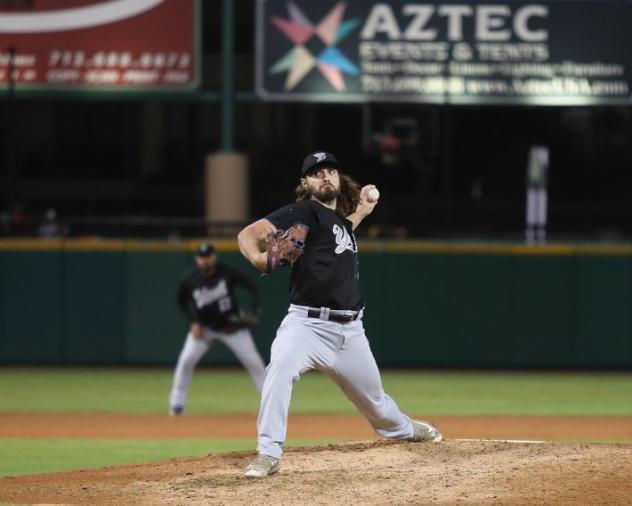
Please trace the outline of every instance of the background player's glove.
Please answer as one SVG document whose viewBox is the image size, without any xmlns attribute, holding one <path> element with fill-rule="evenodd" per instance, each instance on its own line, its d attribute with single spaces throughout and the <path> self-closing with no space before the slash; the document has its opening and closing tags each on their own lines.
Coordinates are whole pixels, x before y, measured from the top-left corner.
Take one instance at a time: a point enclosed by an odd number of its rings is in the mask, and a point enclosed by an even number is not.
<svg viewBox="0 0 632 506">
<path fill-rule="evenodd" d="M 286 230 L 278 230 L 274 233 L 269 233 L 267 237 L 267 273 L 270 274 L 283 265 L 293 264 L 300 256 L 303 252 L 307 235 L 310 227 L 298 222 Z"/>
<path fill-rule="evenodd" d="M 228 318 L 230 325 L 236 328 L 247 328 L 254 327 L 258 322 L 259 314 L 246 311 L 240 309 L 239 313 L 230 315 Z"/>
</svg>

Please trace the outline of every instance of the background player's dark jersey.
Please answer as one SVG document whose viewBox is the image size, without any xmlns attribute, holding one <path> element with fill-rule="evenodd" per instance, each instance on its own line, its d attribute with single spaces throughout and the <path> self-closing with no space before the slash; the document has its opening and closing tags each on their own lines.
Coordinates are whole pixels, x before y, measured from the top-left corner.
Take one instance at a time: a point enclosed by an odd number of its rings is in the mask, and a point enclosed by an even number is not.
<svg viewBox="0 0 632 506">
<path fill-rule="evenodd" d="M 177 296 L 178 306 L 190 322 L 196 322 L 215 330 L 221 330 L 229 325 L 229 316 L 238 313 L 239 309 L 235 295 L 234 286 L 239 285 L 250 291 L 252 297 L 254 310 L 258 310 L 260 306 L 259 292 L 256 284 L 242 273 L 218 262 L 215 273 L 209 277 L 204 277 L 198 268 L 186 273 L 180 283 Z"/>
<path fill-rule="evenodd" d="M 290 303 L 314 307 L 328 307 L 332 309 L 357 310 L 362 309 L 363 303 L 359 290 L 359 280 L 357 246 L 353 231 L 352 223 L 335 212 L 316 201 L 312 200 L 286 205 L 265 217 L 279 229 L 286 229 L 295 223 L 300 222 L 310 227 L 304 251 L 292 268 L 290 287 Z"/>
</svg>

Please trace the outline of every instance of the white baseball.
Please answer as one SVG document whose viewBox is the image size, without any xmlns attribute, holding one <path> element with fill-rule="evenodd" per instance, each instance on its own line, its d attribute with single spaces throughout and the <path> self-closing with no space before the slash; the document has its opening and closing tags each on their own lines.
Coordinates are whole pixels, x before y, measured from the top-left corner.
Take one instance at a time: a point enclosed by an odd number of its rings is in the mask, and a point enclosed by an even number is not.
<svg viewBox="0 0 632 506">
<path fill-rule="evenodd" d="M 369 190 L 367 194 L 367 198 L 368 202 L 375 202 L 379 199 L 380 195 L 380 191 L 376 188 L 372 188 L 374 189 Z"/>
</svg>

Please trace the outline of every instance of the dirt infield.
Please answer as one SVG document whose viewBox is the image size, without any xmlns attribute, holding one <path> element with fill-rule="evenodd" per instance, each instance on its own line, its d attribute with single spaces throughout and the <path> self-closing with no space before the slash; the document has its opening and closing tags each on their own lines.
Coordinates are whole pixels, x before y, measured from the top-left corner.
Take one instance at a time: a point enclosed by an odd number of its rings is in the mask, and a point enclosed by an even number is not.
<svg viewBox="0 0 632 506">
<path fill-rule="evenodd" d="M 241 477 L 241 472 L 255 452 L 240 452 L 69 472 L 0 478 L 0 502 L 19 504 L 159 505 L 306 504 L 339 505 L 472 504 L 535 505 L 554 504 L 627 505 L 632 502 L 632 444 L 524 443 L 461 440 L 467 438 L 577 440 L 632 440 L 632 419 L 512 417 L 476 418 L 433 417 L 448 439 L 437 445 L 378 440 L 361 416 L 291 416 L 288 437 L 340 437 L 361 441 L 306 448 L 291 448 L 286 451 L 281 474 L 262 480 L 249 480 Z M 242 438 L 255 436 L 255 416 L 215 416 L 189 415 L 179 418 L 155 415 L 84 414 L 32 415 L 2 413 L 0 420 L 0 437 L 157 438 Z"/>
</svg>

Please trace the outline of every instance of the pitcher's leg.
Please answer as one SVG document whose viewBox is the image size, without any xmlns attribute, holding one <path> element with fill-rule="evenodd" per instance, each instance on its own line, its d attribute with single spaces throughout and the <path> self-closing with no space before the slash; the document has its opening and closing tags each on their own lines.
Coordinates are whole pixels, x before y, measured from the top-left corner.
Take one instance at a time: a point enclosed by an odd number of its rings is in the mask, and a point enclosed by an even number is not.
<svg viewBox="0 0 632 506">
<path fill-rule="evenodd" d="M 328 347 L 328 342 L 319 336 L 317 325 L 305 318 L 288 315 L 282 324 L 272 345 L 270 362 L 266 369 L 266 374 L 262 392 L 261 402 L 257 425 L 258 431 L 258 453 L 279 459 L 282 454 L 282 445 L 286 437 L 288 412 L 290 404 L 293 384 L 303 372 L 313 368 L 316 362 L 320 364 L 330 356 L 333 361 L 333 354 Z"/>
<path fill-rule="evenodd" d="M 231 350 L 246 369 L 250 375 L 256 386 L 258 392 L 261 394 L 265 375 L 265 365 L 256 347 L 250 331 L 246 329 L 242 329 L 232 334 L 227 335 L 222 338 L 222 342 Z"/>
<path fill-rule="evenodd" d="M 189 333 L 178 359 L 174 374 L 172 387 L 169 400 L 171 408 L 177 406 L 184 408 L 195 367 L 204 354 L 207 352 L 210 346 L 205 340 L 197 340 Z"/>
<path fill-rule="evenodd" d="M 333 370 L 329 373 L 332 380 L 338 384 L 348 398 L 355 404 L 377 433 L 385 437 L 397 439 L 411 439 L 414 434 L 413 425 L 409 417 L 402 413 L 394 400 L 384 392 L 379 371 L 360 322 L 349 325 L 345 344 L 337 357 Z"/>
</svg>

